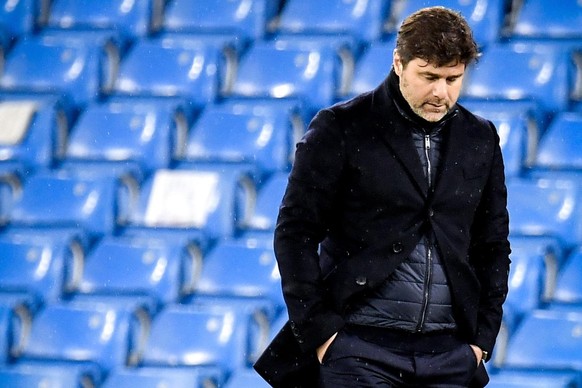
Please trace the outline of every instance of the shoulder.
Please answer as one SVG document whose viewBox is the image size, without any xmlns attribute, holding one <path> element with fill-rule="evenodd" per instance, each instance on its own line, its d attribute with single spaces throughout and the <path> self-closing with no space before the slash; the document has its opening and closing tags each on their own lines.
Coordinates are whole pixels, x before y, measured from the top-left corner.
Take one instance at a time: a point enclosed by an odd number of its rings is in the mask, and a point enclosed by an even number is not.
<svg viewBox="0 0 582 388">
<path fill-rule="evenodd" d="M 485 118 L 473 113 L 466 108 L 460 104 L 457 104 L 458 114 L 459 121 L 461 122 L 470 129 L 470 133 L 474 135 L 479 135 L 487 137 L 497 137 L 497 131 L 493 123 L 489 120 Z"/>
</svg>

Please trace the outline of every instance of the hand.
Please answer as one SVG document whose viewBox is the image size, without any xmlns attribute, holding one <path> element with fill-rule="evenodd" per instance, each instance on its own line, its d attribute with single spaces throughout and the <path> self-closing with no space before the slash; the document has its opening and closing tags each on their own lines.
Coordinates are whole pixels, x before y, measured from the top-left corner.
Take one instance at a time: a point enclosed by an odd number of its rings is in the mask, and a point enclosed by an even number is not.
<svg viewBox="0 0 582 388">
<path fill-rule="evenodd" d="M 483 352 L 481 348 L 476 345 L 472 345 L 472 343 L 470 346 L 475 354 L 475 356 L 477 360 L 477 364 L 478 366 L 481 362 L 483 358 Z"/>
<path fill-rule="evenodd" d="M 331 336 L 326 342 L 319 346 L 316 350 L 317 357 L 320 363 L 322 363 L 323 359 L 324 356 L 328 348 L 336 337 L 338 333 L 337 332 Z"/>
</svg>

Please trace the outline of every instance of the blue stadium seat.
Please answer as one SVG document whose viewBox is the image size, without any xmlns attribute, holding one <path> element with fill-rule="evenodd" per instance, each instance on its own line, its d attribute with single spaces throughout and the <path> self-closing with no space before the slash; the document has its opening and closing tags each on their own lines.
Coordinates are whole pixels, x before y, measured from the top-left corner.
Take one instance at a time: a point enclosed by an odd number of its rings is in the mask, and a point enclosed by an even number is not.
<svg viewBox="0 0 582 388">
<path fill-rule="evenodd" d="M 37 93 L 42 95 L 59 96 L 66 95 L 77 107 L 82 107 L 90 101 L 99 97 L 103 91 L 110 89 L 114 76 L 115 64 L 117 60 L 115 46 L 103 45 L 98 41 L 90 42 L 71 36 L 62 37 L 49 35 L 45 36 L 37 35 L 30 35 L 18 41 L 7 55 L 3 73 L 0 79 L 0 92 L 20 92 Z"/>
<path fill-rule="evenodd" d="M 82 177 L 53 170 L 35 174 L 27 178 L 23 186 L 22 193 L 11 209 L 9 226 L 22 229 L 30 228 L 48 233 L 70 230 L 78 231 L 92 237 L 97 237 L 114 232 L 116 228 L 127 220 L 133 200 L 133 188 L 128 186 L 126 182 L 113 177 Z"/>
<path fill-rule="evenodd" d="M 573 370 L 578 372 L 582 370 L 582 312 L 573 310 L 536 310 L 526 316 L 516 331 L 512 336 L 509 342 L 503 366 L 505 368 L 518 368 L 539 369 L 547 371 L 552 370 Z"/>
<path fill-rule="evenodd" d="M 276 34 L 326 35 L 347 35 L 362 43 L 378 40 L 383 36 L 385 23 L 389 15 L 391 0 L 354 1 L 334 0 L 307 1 L 299 0 L 287 0 L 278 20 Z"/>
<path fill-rule="evenodd" d="M 268 34 L 269 24 L 277 16 L 279 1 L 261 0 L 236 0 L 232 1 L 212 0 L 207 0 L 203 3 L 195 0 L 170 0 L 166 6 L 162 19 L 161 31 L 206 35 L 232 35 L 244 42 L 265 38 Z"/>
<path fill-rule="evenodd" d="M 515 235 L 523 235 L 544 236 L 558 238 L 565 249 L 581 242 L 582 238 L 581 210 L 580 183 L 569 179 L 554 179 L 550 178 L 533 179 L 521 178 L 513 178 L 507 181 L 508 197 L 508 207 L 510 218 L 510 232 Z"/>
<path fill-rule="evenodd" d="M 490 381 L 487 387 L 490 388 L 546 388 L 550 387 L 555 388 L 571 388 L 580 386 L 581 382 L 581 378 L 577 372 L 559 371 L 531 370 L 502 370 L 496 373 L 490 373 Z"/>
<path fill-rule="evenodd" d="M 195 122 L 189 133 L 183 160 L 191 162 L 213 162 L 243 164 L 250 166 L 257 171 L 258 177 L 278 171 L 288 171 L 292 162 L 296 144 L 304 134 L 305 126 L 298 112 L 294 112 L 283 106 L 279 107 L 249 103 L 228 104 L 208 105 Z"/>
<path fill-rule="evenodd" d="M 553 112 L 565 110 L 569 107 L 574 86 L 573 82 L 576 70 L 568 47 L 545 41 L 530 41 L 526 42 L 509 42 L 492 44 L 485 49 L 478 63 L 470 68 L 466 77 L 462 97 L 469 98 L 512 100 L 526 100 L 539 102 L 541 109 L 547 112 Z M 500 67 L 505 70 L 500 72 Z"/>
<path fill-rule="evenodd" d="M 245 235 L 251 235 L 255 233 L 265 233 L 269 236 L 274 232 L 279 209 L 288 181 L 288 172 L 279 172 L 270 176 L 258 187 L 256 205 L 250 221 L 244 229 Z"/>
<path fill-rule="evenodd" d="M 137 356 L 143 347 L 147 335 L 145 331 L 150 322 L 148 316 L 121 309 L 117 310 L 105 304 L 94 303 L 88 304 L 54 303 L 46 306 L 34 316 L 28 338 L 15 360 L 16 365 L 39 365 L 50 366 L 90 376 L 94 382 L 100 382 L 110 369 L 132 365 L 137 361 Z"/>
<path fill-rule="evenodd" d="M 139 201 L 132 214 L 124 234 L 159 233 L 166 231 L 170 233 L 187 234 L 191 238 L 205 241 L 234 236 L 249 218 L 256 199 L 256 191 L 255 184 L 247 171 L 233 166 L 216 164 L 194 165 L 179 166 L 175 169 L 166 169 L 158 170 L 143 183 Z"/>
<path fill-rule="evenodd" d="M 249 367 L 256 359 L 259 353 L 266 345 L 268 330 L 268 321 L 264 315 L 253 307 L 238 306 L 237 308 L 231 308 L 220 305 L 216 306 L 201 306 L 170 305 L 158 314 L 152 322 L 151 333 L 139 365 L 143 367 L 158 366 L 184 367 L 191 366 L 208 366 L 220 368 L 225 379 L 233 370 L 243 367 Z"/>
<path fill-rule="evenodd" d="M 560 268 L 560 272 L 557 280 L 555 292 L 552 299 L 553 302 L 563 303 L 582 304 L 582 251 L 579 247 L 569 255 L 564 265 Z"/>
<path fill-rule="evenodd" d="M 2 0 L 0 3 L 0 30 L 4 31 L 13 39 L 18 38 L 24 35 L 34 33 L 38 27 L 37 21 L 46 18 L 46 13 L 41 6 L 42 1 L 34 0 L 23 0 L 19 1 L 7 0 Z"/>
<path fill-rule="evenodd" d="M 107 302 L 122 307 L 144 307 L 153 314 L 169 303 L 177 303 L 184 297 L 192 293 L 202 267 L 202 254 L 199 247 L 192 243 L 186 246 L 155 236 L 141 237 L 105 236 L 87 255 L 82 275 L 67 297 L 75 301 L 96 301 Z"/>
<path fill-rule="evenodd" d="M 506 178 L 521 175 L 524 169 L 530 167 L 534 162 L 540 136 L 540 131 L 539 124 L 535 115 L 530 109 L 507 106 L 500 106 L 496 104 L 491 104 L 487 101 L 469 101 L 461 103 L 472 112 L 489 120 L 494 124 L 500 137 L 500 144 L 504 160 Z"/>
<path fill-rule="evenodd" d="M 395 48 L 395 40 L 391 39 L 387 41 L 374 41 L 368 45 L 355 64 L 354 74 L 348 96 L 353 96 L 370 91 L 374 89 L 381 84 L 388 75 L 392 66 L 393 58 L 393 51 Z"/>
<path fill-rule="evenodd" d="M 330 46 L 317 40 L 291 39 L 270 41 L 256 41 L 242 57 L 234 83 L 229 97 L 257 99 L 265 98 L 295 100 L 300 101 L 308 112 L 312 113 L 322 107 L 331 105 L 337 96 L 342 94 L 346 82 L 342 75 L 343 64 L 336 47 Z"/>
<path fill-rule="evenodd" d="M 504 27 L 506 12 L 506 0 L 409 0 L 401 2 L 401 6 L 394 11 L 397 20 L 395 24 L 396 31 L 407 16 L 421 8 L 432 6 L 442 6 L 459 11 L 467 20 L 473 31 L 474 37 L 477 42 L 480 46 L 486 46 L 499 40 Z"/>
<path fill-rule="evenodd" d="M 172 159 L 177 154 L 178 142 L 184 139 L 188 130 L 187 120 L 183 112 L 166 105 L 141 102 L 131 103 L 125 102 L 92 103 L 83 111 L 71 130 L 63 160 L 59 168 L 73 171 L 123 176 L 129 174 L 140 180 L 146 175 L 159 168 L 168 168 Z"/>
<path fill-rule="evenodd" d="M 272 245 L 272 239 L 249 239 L 232 239 L 217 243 L 205 256 L 200 275 L 191 303 L 199 303 L 209 296 L 212 301 L 219 301 L 222 297 L 228 304 L 228 299 L 240 299 L 245 303 L 250 303 L 254 300 L 267 300 L 273 308 L 272 316 L 281 312 L 285 307 L 281 289 L 280 276 Z"/>
<path fill-rule="evenodd" d="M 33 310 L 45 304 L 59 301 L 65 293 L 78 278 L 83 269 L 84 250 L 80 242 L 75 239 L 57 239 L 33 233 L 18 233 L 14 232 L 0 234 L 0 294 L 0 305 L 15 305 L 24 303 Z"/>
<path fill-rule="evenodd" d="M 119 368 L 112 371 L 100 387 L 103 388 L 153 388 L 188 387 L 192 388 L 196 387 L 211 388 L 220 386 L 223 380 L 222 373 L 219 369 L 210 367 L 138 367 L 136 368 Z"/>
<path fill-rule="evenodd" d="M 560 112 L 552 121 L 540 141 L 534 167 L 553 170 L 578 170 L 582 172 L 582 151 L 579 147 L 582 141 L 582 113 L 566 112 Z"/>
<path fill-rule="evenodd" d="M 552 299 L 555 288 L 558 271 L 564 259 L 563 251 L 559 240 L 547 237 L 531 236 L 510 236 L 511 246 L 512 251 L 510 256 L 511 262 L 509 281 L 509 292 L 504 307 L 512 311 L 512 322 L 506 321 L 510 333 L 516 328 L 511 326 L 525 315 Z"/>
<path fill-rule="evenodd" d="M 234 371 L 233 373 L 226 382 L 224 386 L 226 388 L 240 388 L 244 387 L 263 388 L 269 388 L 270 386 L 267 382 L 252 369 L 248 368 L 241 368 Z"/>
<path fill-rule="evenodd" d="M 564 0 L 559 2 L 543 1 L 524 1 L 520 8 L 515 14 L 511 35 L 514 37 L 543 38 L 561 39 L 562 38 L 582 38 L 582 6 L 579 1 L 571 0 Z"/>
<path fill-rule="evenodd" d="M 185 35 L 172 35 L 168 34 L 155 38 L 138 40 L 122 58 L 117 78 L 109 96 L 132 98 L 141 97 L 183 100 L 198 107 L 202 107 L 208 103 L 215 101 L 224 89 L 229 87 L 229 81 L 235 68 L 237 55 L 231 48 L 207 42 L 202 39 Z"/>
<path fill-rule="evenodd" d="M 67 139 L 67 134 L 69 121 L 67 109 L 61 101 L 53 99 L 39 99 L 32 96 L 14 96 L 0 95 L 0 122 L 2 122 L 2 131 L 0 131 L 0 154 L 2 155 L 0 163 L 0 170 L 8 170 L 23 175 L 29 174 L 38 169 L 44 169 L 53 167 L 58 159 L 62 157 Z"/>
<path fill-rule="evenodd" d="M 152 30 L 154 8 L 163 6 L 159 0 L 146 0 L 129 2 L 122 0 L 101 0 L 96 2 L 91 0 L 52 0 L 48 14 L 48 19 L 44 28 L 53 29 L 62 29 L 70 32 L 75 30 L 118 31 L 132 38 L 140 38 L 148 35 Z"/>
<path fill-rule="evenodd" d="M 0 365 L 0 379 L 2 386 L 15 388 L 38 387 L 94 387 L 99 382 L 94 379 L 94 373 L 81 367 L 68 366 L 66 367 L 40 363 L 32 363 L 30 364 L 15 364 Z"/>
</svg>

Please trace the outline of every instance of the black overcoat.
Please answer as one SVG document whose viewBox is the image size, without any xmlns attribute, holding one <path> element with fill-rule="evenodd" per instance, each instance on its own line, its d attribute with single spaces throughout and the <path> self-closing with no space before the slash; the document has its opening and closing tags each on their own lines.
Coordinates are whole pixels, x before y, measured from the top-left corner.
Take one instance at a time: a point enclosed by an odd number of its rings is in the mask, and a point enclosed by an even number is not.
<svg viewBox="0 0 582 388">
<path fill-rule="evenodd" d="M 377 89 L 322 110 L 314 117 L 304 138 L 297 145 L 295 160 L 279 213 L 274 243 L 290 320 L 255 364 L 255 369 L 276 387 L 294 386 L 316 387 L 317 362 L 314 350 L 343 326 L 342 313 L 352 300 L 383 282 L 410 253 L 428 225 L 435 234 L 451 289 L 456 320 L 467 341 L 491 352 L 501 323 L 503 303 L 506 297 L 509 266 L 508 218 L 504 169 L 497 131 L 492 123 L 471 113 L 457 104 L 443 131 L 446 140 L 440 170 L 432 190 L 428 186 L 411 134 L 411 122 L 398 109 L 390 92 L 389 81 L 391 74 Z"/>
</svg>

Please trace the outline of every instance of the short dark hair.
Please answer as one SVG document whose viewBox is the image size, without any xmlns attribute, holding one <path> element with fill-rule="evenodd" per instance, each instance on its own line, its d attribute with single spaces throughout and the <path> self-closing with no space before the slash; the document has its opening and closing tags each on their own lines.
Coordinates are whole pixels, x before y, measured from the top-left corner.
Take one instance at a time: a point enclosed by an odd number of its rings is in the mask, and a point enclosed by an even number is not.
<svg viewBox="0 0 582 388">
<path fill-rule="evenodd" d="M 440 6 L 435 6 L 421 9 L 407 17 L 403 22 L 398 32 L 396 44 L 396 49 L 404 66 L 416 58 L 422 59 L 436 66 L 442 66 L 452 63 L 461 63 L 468 65 L 479 57 L 478 47 L 473 37 L 472 31 L 466 20 L 456 11 Z"/>
</svg>

